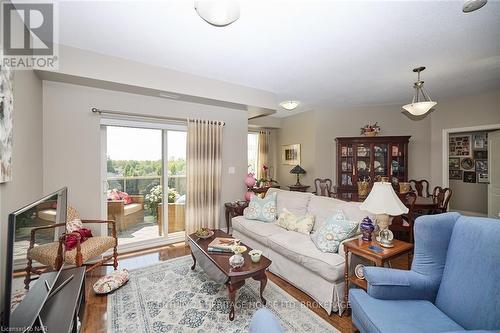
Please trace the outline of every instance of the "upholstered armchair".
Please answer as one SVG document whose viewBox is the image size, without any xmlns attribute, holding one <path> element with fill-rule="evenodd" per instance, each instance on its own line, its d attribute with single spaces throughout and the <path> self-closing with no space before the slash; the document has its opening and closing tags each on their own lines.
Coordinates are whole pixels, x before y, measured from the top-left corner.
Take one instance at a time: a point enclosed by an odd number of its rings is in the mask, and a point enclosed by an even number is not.
<svg viewBox="0 0 500 333">
<path fill-rule="evenodd" d="M 66 223 L 61 223 L 38 227 L 32 229 L 29 247 L 27 253 L 27 266 L 25 270 L 26 275 L 24 281 L 26 289 L 29 289 L 29 283 L 39 277 L 32 278 L 32 274 L 39 275 L 49 269 L 60 269 L 63 263 L 76 266 L 87 266 L 86 273 L 99 266 L 113 266 L 116 271 L 118 264 L 117 241 L 115 221 L 93 220 L 81 220 L 84 225 L 93 224 L 107 224 L 111 230 L 112 236 L 98 236 L 90 237 L 82 243 L 80 233 L 71 233 L 63 232 L 57 241 L 45 244 L 35 246 L 37 233 L 45 232 L 50 229 L 55 230 L 66 227 Z M 76 247 L 69 251 L 64 251 L 64 246 L 65 238 L 71 235 L 76 238 Z M 72 207 L 68 205 L 67 212 L 67 222 L 72 221 L 76 219 L 80 219 L 78 212 Z M 114 249 L 112 255 L 103 257 L 89 264 L 89 260 L 100 256 L 110 249 Z M 42 267 L 34 267 L 33 262 L 35 261 L 43 265 Z M 112 263 L 107 263 L 110 259 L 114 259 Z"/>
<path fill-rule="evenodd" d="M 492 219 L 462 216 L 456 212 L 443 214 L 423 216 L 416 219 L 414 234 L 415 238 L 414 259 L 410 271 L 375 267 L 365 267 L 364 272 L 368 285 L 367 292 L 360 289 L 350 289 L 349 296 L 352 313 L 353 331 L 370 332 L 450 332 L 468 330 L 500 330 L 500 243 L 497 238 L 500 233 L 500 221 Z"/>
<path fill-rule="evenodd" d="M 132 202 L 126 205 L 124 200 L 108 200 L 107 204 L 108 208 L 108 220 L 112 220 L 116 221 L 116 227 L 119 232 L 126 230 L 131 227 L 144 221 L 144 195 L 129 195 Z"/>
</svg>

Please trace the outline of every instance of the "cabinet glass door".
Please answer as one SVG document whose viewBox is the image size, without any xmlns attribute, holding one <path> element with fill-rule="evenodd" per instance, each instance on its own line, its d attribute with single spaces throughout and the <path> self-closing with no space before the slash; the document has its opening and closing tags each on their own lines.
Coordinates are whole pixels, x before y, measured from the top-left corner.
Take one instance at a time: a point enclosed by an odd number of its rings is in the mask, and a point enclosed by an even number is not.
<svg viewBox="0 0 500 333">
<path fill-rule="evenodd" d="M 374 157 L 374 162 L 373 166 L 374 170 L 374 175 L 376 179 L 378 176 L 382 177 L 386 177 L 389 175 L 389 171 L 387 163 L 388 163 L 388 145 L 386 144 L 375 144 L 373 149 Z"/>
<path fill-rule="evenodd" d="M 371 181 L 371 172 L 372 168 L 371 161 L 371 152 L 369 144 L 358 144 L 356 147 L 356 167 L 357 181 Z"/>
<path fill-rule="evenodd" d="M 403 144 L 393 144 L 391 147 L 390 157 L 391 163 L 390 168 L 391 176 L 396 178 L 400 181 L 404 181 L 406 177 L 405 173 L 406 167 L 406 158 L 404 148 L 405 148 Z"/>
<path fill-rule="evenodd" d="M 341 159 L 340 173 L 341 175 L 340 184 L 343 186 L 352 186 L 353 184 L 354 161 L 353 144 L 346 144 L 341 146 L 341 153 L 340 151 Z"/>
</svg>

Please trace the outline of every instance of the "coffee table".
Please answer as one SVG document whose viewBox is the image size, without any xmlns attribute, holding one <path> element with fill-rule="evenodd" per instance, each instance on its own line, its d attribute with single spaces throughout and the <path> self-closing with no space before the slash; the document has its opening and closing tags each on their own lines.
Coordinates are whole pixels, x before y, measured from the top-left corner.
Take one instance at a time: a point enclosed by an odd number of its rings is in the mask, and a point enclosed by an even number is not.
<svg viewBox="0 0 500 333">
<path fill-rule="evenodd" d="M 247 278 L 252 278 L 260 282 L 260 299 L 265 306 L 266 300 L 262 295 L 267 283 L 266 269 L 273 263 L 268 258 L 263 255 L 258 263 L 252 262 L 248 252 L 252 249 L 244 244 L 248 249 L 243 255 L 245 261 L 242 267 L 234 269 L 229 265 L 229 259 L 233 253 L 209 253 L 207 250 L 209 244 L 213 241 L 215 237 L 232 237 L 221 230 L 214 230 L 214 235 L 207 239 L 201 239 L 197 237 L 195 233 L 188 235 L 188 243 L 191 249 L 191 254 L 194 261 L 191 269 L 194 270 L 197 263 L 205 272 L 210 278 L 219 283 L 224 283 L 228 288 L 230 304 L 229 320 L 234 320 L 235 311 L 234 307 L 236 296 L 236 291 L 244 285 Z"/>
</svg>

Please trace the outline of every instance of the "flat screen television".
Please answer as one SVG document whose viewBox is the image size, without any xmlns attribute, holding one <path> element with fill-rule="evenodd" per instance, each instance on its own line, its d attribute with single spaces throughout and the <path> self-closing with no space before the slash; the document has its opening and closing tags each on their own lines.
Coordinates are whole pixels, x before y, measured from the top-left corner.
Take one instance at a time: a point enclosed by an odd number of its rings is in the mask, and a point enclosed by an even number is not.
<svg viewBox="0 0 500 333">
<path fill-rule="evenodd" d="M 31 232 L 34 228 L 53 225 L 66 222 L 67 200 L 67 188 L 65 187 L 9 214 L 8 223 L 6 264 L 4 277 L 2 282 L 5 286 L 4 307 L 2 314 L 1 328 L 8 327 L 23 331 L 32 326 L 44 304 L 59 274 L 52 274 L 50 278 L 45 278 L 32 281 L 29 285 L 29 291 L 22 302 L 12 309 L 13 299 L 25 286 L 23 273 L 27 263 L 27 253 L 30 247 L 31 239 Z M 57 241 L 66 228 L 56 227 L 37 230 L 34 245 L 39 246 Z M 35 267 L 42 264 L 34 262 Z"/>
</svg>

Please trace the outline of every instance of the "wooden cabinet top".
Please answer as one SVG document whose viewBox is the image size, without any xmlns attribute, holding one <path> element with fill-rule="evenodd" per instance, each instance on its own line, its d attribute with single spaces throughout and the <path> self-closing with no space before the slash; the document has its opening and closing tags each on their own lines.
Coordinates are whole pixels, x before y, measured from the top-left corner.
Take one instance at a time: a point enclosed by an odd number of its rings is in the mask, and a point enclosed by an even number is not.
<svg viewBox="0 0 500 333">
<path fill-rule="evenodd" d="M 359 136 L 355 137 L 338 137 L 334 139 L 339 142 L 345 141 L 354 142 L 374 142 L 372 143 L 379 142 L 408 142 L 411 137 L 412 136 L 375 136 L 371 137 L 367 136 Z"/>
</svg>

